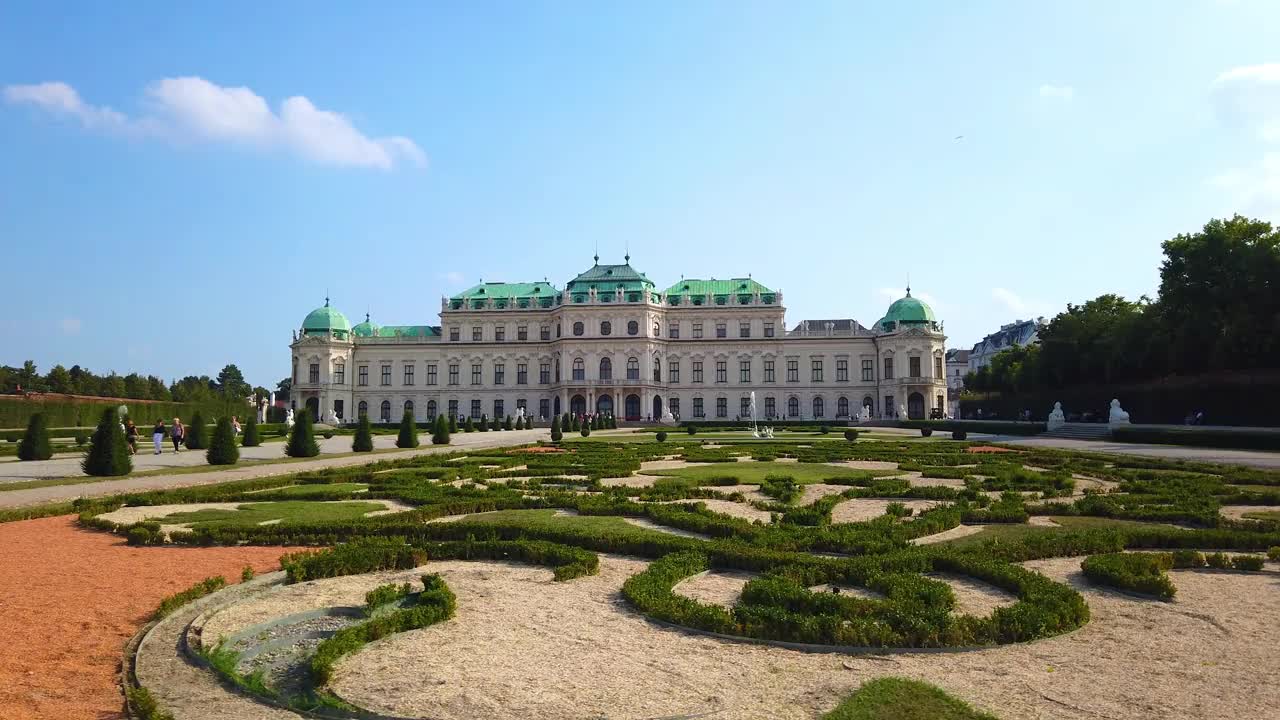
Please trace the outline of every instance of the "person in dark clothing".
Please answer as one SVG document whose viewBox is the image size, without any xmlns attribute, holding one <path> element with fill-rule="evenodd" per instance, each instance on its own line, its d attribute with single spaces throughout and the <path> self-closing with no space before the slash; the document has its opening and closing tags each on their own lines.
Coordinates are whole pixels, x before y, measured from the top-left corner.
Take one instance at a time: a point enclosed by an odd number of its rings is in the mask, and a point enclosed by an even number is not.
<svg viewBox="0 0 1280 720">
<path fill-rule="evenodd" d="M 127 444 L 130 450 L 130 454 L 136 454 L 137 452 L 138 429 L 131 419 L 127 419 L 125 431 Z"/>
<path fill-rule="evenodd" d="M 166 429 L 162 420 L 157 420 L 157 421 L 153 429 L 153 442 L 155 450 L 154 454 L 161 455 L 163 443 L 166 433 Z"/>
<path fill-rule="evenodd" d="M 170 432 L 170 436 L 173 443 L 175 452 L 181 452 L 181 446 L 185 436 L 185 429 L 180 418 L 174 418 L 174 422 Z"/>
</svg>

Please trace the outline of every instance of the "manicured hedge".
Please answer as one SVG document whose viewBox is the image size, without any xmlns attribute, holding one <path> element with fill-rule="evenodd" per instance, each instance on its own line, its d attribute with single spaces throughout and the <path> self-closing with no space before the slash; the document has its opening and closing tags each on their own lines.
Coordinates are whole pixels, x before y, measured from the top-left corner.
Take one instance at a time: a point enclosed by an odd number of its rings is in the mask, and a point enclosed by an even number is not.
<svg viewBox="0 0 1280 720">
<path fill-rule="evenodd" d="M 968 420 L 904 420 L 898 422 L 898 427 L 913 429 L 927 429 L 952 432 L 961 431 L 992 434 L 1009 435 L 1036 435 L 1047 431 L 1047 425 L 1043 422 L 985 421 Z"/>
<path fill-rule="evenodd" d="M 1162 600 L 1172 600 L 1177 590 L 1165 571 L 1173 567 L 1173 555 L 1166 553 L 1108 553 L 1088 557 L 1080 564 L 1084 575 L 1094 582 L 1123 590 L 1152 596 Z"/>
<path fill-rule="evenodd" d="M 157 620 L 167 616 L 182 606 L 199 598 L 210 594 L 224 587 L 227 581 L 221 576 L 213 576 L 203 580 L 186 590 L 164 597 L 152 617 Z"/>
<path fill-rule="evenodd" d="M 1186 427 L 1158 427 L 1129 425 L 1112 429 L 1112 438 L 1120 442 L 1166 444 L 1204 447 L 1250 449 L 1280 451 L 1280 430 L 1266 430 L 1245 428 L 1233 429 Z"/>
<path fill-rule="evenodd" d="M 288 582 L 293 583 L 322 578 L 364 573 L 381 570 L 408 569 L 422 565 L 426 560 L 426 553 L 410 546 L 401 537 L 386 538 L 371 537 L 354 539 L 323 551 L 294 553 L 281 556 L 281 565 L 286 572 Z"/>
</svg>

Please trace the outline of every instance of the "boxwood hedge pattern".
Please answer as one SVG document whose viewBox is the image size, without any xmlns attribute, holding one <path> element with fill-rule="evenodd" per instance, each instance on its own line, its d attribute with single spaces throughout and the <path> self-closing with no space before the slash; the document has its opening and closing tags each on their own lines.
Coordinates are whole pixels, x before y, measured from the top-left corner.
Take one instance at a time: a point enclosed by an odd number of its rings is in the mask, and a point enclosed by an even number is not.
<svg viewBox="0 0 1280 720">
<path fill-rule="evenodd" d="M 1225 504 L 1280 505 L 1280 473 L 1199 463 L 1108 456 L 1039 448 L 1000 453 L 970 452 L 971 443 L 945 441 L 749 442 L 715 439 L 719 447 L 706 447 L 695 436 L 661 442 L 577 441 L 554 452 L 486 451 L 433 455 L 288 476 L 127 495 L 113 500 L 76 502 L 84 525 L 139 536 L 140 543 L 296 545 L 331 548 L 285 558 L 291 581 L 416 566 L 426 559 L 507 559 L 548 565 L 562 581 L 597 572 L 599 551 L 654 559 L 649 569 L 629 579 L 623 593 L 631 607 L 648 616 L 683 626 L 750 638 L 886 648 L 968 647 L 1031 640 L 1067 632 L 1088 622 L 1089 609 L 1077 591 L 1014 563 L 1041 558 L 1114 554 L 1129 550 L 1264 550 L 1280 544 L 1280 523 L 1228 520 L 1219 513 Z M 296 485 L 324 500 L 352 495 L 351 482 L 368 487 L 359 497 L 392 499 L 413 507 L 407 512 L 346 521 L 212 527 L 160 536 L 154 523 L 119 526 L 95 517 L 118 506 L 278 499 L 298 499 Z M 773 514 L 777 522 L 751 521 L 712 511 L 700 500 L 731 497 L 742 455 L 761 462 L 788 459 L 810 464 L 856 460 L 896 462 L 900 471 L 959 481 L 945 486 L 915 486 L 906 477 L 832 467 L 832 477 L 818 479 L 847 489 L 809 504 L 797 504 L 804 484 L 791 477 L 770 478 L 774 499 L 755 503 Z M 1032 515 L 1080 516 L 1179 523 L 1183 526 L 1130 523 L 1086 528 L 1042 528 L 975 545 L 911 545 L 911 540 L 969 523 L 1023 523 Z M 427 520 L 498 510 L 571 509 L 580 515 L 636 517 L 697 534 L 705 539 L 576 521 L 523 523 L 508 519 L 467 518 L 444 524 Z M 734 608 L 705 605 L 671 592 L 680 579 L 714 567 L 759 572 Z M 987 582 L 1016 596 L 1017 602 L 981 618 L 957 614 L 949 585 L 924 576 L 936 572 L 956 573 Z M 906 520 L 901 508 L 864 523 L 831 523 L 831 511 L 838 503 L 859 498 L 938 500 L 943 504 Z M 633 475 L 643 462 L 673 455 L 690 462 L 713 463 L 716 471 L 690 477 L 663 477 L 648 487 L 614 487 L 600 480 Z M 884 598 L 875 600 L 811 592 L 808 588 L 828 582 L 875 589 Z M 1078 475 L 1106 482 L 1105 487 L 1074 494 Z M 1230 567 L 1255 561 L 1208 556 L 1203 562 Z M 343 484 L 331 497 L 325 486 Z"/>
</svg>

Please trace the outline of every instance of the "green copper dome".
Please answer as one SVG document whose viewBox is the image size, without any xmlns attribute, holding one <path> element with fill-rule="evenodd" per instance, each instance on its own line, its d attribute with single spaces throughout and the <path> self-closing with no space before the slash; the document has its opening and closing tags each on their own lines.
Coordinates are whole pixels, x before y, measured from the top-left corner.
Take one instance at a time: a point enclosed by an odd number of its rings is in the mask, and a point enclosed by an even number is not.
<svg viewBox="0 0 1280 720">
<path fill-rule="evenodd" d="M 310 312 L 303 321 L 303 333 L 309 335 L 326 335 L 332 332 L 341 339 L 345 339 L 351 328 L 347 318 L 339 311 L 329 306 L 329 298 L 326 298 L 325 305 Z"/>
<path fill-rule="evenodd" d="M 891 331 L 902 325 L 926 325 L 932 327 L 936 325 L 936 317 L 928 304 L 912 296 L 908 287 L 906 296 L 892 303 L 884 316 L 876 325 L 882 330 Z"/>
<path fill-rule="evenodd" d="M 364 321 L 358 324 L 351 329 L 352 334 L 357 337 L 373 337 L 378 335 L 379 331 L 379 327 L 371 322 L 368 312 Z"/>
</svg>

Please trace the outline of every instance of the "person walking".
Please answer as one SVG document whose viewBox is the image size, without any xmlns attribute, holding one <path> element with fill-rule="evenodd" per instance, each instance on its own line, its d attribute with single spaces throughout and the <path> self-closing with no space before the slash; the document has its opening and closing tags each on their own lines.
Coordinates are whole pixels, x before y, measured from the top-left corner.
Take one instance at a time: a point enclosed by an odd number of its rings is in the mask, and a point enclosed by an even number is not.
<svg viewBox="0 0 1280 720">
<path fill-rule="evenodd" d="M 175 452 L 181 452 L 181 444 L 185 437 L 185 429 L 180 418 L 175 417 L 173 423 L 170 434 L 174 446 Z"/>
<path fill-rule="evenodd" d="M 161 455 L 163 443 L 166 433 L 166 429 L 162 420 L 157 420 L 157 421 L 153 429 L 153 441 L 155 450 L 154 455 Z"/>
<path fill-rule="evenodd" d="M 237 416 L 232 416 L 232 422 L 233 432 L 235 436 L 240 436 L 242 428 Z"/>
<path fill-rule="evenodd" d="M 137 451 L 138 434 L 138 430 L 131 418 L 126 421 L 126 429 L 125 433 L 128 447 L 131 455 L 136 455 Z"/>
</svg>

